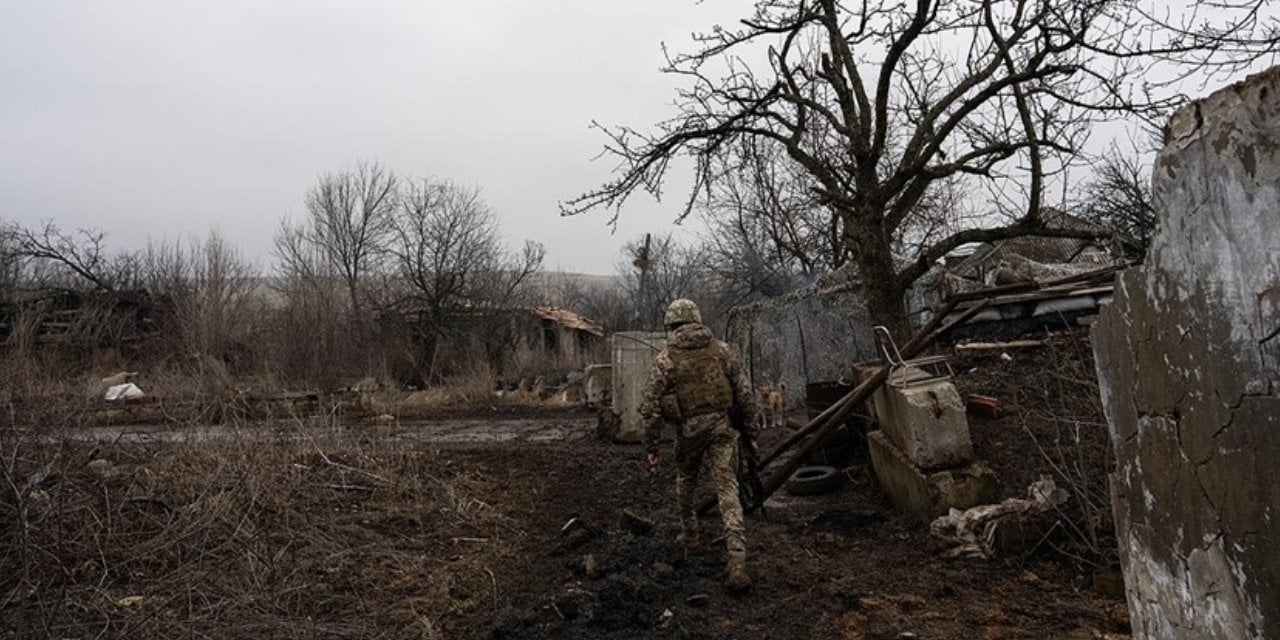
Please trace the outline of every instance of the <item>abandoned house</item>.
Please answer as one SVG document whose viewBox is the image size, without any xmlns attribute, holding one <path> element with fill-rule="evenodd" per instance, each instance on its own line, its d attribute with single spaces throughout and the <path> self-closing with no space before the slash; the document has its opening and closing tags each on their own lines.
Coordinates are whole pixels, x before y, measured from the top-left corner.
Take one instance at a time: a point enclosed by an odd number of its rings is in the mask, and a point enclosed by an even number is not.
<svg viewBox="0 0 1280 640">
<path fill-rule="evenodd" d="M 537 306 L 517 310 L 513 315 L 513 325 L 516 329 L 515 335 L 519 337 L 525 345 L 535 351 L 541 351 L 547 358 L 571 361 L 589 361 L 602 359 L 606 351 L 605 333 L 600 325 L 571 310 L 559 307 Z"/>
<path fill-rule="evenodd" d="M 446 318 L 438 324 L 433 359 L 436 365 L 443 363 L 470 363 L 481 357 L 491 369 L 500 374 L 511 373 L 510 369 L 536 369 L 548 372 L 569 368 L 578 368 L 586 363 L 601 360 L 606 354 L 605 332 L 600 325 L 569 309 L 559 307 L 476 304 L 452 310 Z M 413 334 L 416 316 L 411 312 L 400 312 L 393 321 Z M 435 373 L 445 375 L 458 372 L 441 370 L 433 365 Z M 431 360 L 430 347 L 420 356 Z M 383 317 L 384 329 L 389 327 L 389 317 Z"/>
<path fill-rule="evenodd" d="M 146 291 L 138 290 L 113 291 L 82 291 L 64 288 L 10 291 L 0 306 L 0 345 L 23 341 L 35 344 L 54 344 L 72 347 L 89 348 L 101 346 L 116 346 L 135 342 L 156 333 L 156 303 Z"/>
</svg>

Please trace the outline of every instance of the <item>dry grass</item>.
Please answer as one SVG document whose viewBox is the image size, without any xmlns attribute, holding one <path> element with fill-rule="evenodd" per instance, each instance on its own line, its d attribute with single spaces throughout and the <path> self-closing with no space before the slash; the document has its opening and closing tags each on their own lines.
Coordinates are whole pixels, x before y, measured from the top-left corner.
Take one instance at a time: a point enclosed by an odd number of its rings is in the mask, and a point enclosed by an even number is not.
<svg viewBox="0 0 1280 640">
<path fill-rule="evenodd" d="M 259 429 L 204 442 L 142 443 L 88 443 L 20 436 L 11 428 L 0 436 L 3 476 L 0 486 L 0 618 L 6 621 L 0 637 L 337 637 L 444 638 L 450 617 L 493 606 L 493 579 L 488 560 L 507 552 L 522 533 L 485 503 L 469 497 L 486 479 L 466 476 L 443 464 L 426 446 L 346 430 L 327 419 L 266 431 Z"/>
<path fill-rule="evenodd" d="M 1071 493 L 1073 499 L 1059 508 L 1059 521 L 1066 530 L 1070 542 L 1056 549 L 1087 565 L 1102 567 L 1117 565 L 1118 560 L 1108 481 L 1109 475 L 1114 468 L 1114 458 L 1100 393 L 1091 345 L 1085 332 L 1075 332 L 1047 341 L 1045 364 L 1039 377 L 1041 385 L 1026 385 L 1021 403 L 1023 427 L 1035 442 L 1037 452 L 1052 470 L 1058 484 Z"/>
</svg>

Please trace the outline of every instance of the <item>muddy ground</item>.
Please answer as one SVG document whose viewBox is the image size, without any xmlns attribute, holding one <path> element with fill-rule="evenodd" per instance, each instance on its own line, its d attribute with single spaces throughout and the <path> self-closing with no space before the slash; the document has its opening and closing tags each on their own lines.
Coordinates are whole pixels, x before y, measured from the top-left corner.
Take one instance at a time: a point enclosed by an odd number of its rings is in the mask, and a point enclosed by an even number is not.
<svg viewBox="0 0 1280 640">
<path fill-rule="evenodd" d="M 749 521 L 749 543 L 756 588 L 746 597 L 732 597 L 719 586 L 724 561 L 720 552 L 686 561 L 676 550 L 670 469 L 654 477 L 641 467 L 636 449 L 588 443 L 574 456 L 550 447 L 450 454 L 457 463 L 490 469 L 497 483 L 493 497 L 530 528 L 529 543 L 497 584 L 507 595 L 495 620 L 480 616 L 459 620 L 459 632 L 468 637 L 629 638 L 1096 638 L 1126 631 L 1126 614 L 1121 601 L 1091 592 L 1088 579 L 1049 555 L 990 561 L 940 559 L 940 547 L 919 526 L 898 516 L 863 468 L 850 469 L 843 489 L 822 497 L 781 497 L 768 506 L 768 518 Z M 619 530 L 619 514 L 627 507 L 660 523 L 653 535 L 637 536 Z M 558 531 L 573 516 L 595 524 L 605 531 L 583 541 Z M 530 472 L 548 480 L 542 487 L 524 481 Z M 586 571 L 588 555 L 595 571 Z"/>
<path fill-rule="evenodd" d="M 748 519 L 748 538 L 755 588 L 745 596 L 731 596 L 721 588 L 722 551 L 686 559 L 677 551 L 671 465 L 654 474 L 644 467 L 640 447 L 598 441 L 588 414 L 460 415 L 446 420 L 385 424 L 329 420 L 314 424 L 262 423 L 190 430 L 157 427 L 3 436 L 5 488 L 0 489 L 0 637 L 7 638 L 829 638 L 846 640 L 880 638 L 1123 638 L 1128 624 L 1122 596 L 1105 576 L 1108 539 L 1062 530 L 1023 553 L 993 560 L 943 559 L 944 545 L 895 512 L 863 463 L 853 460 L 838 491 L 820 497 L 775 496 L 763 517 Z M 1040 473 L 1076 474 L 1096 485 L 1105 471 L 1105 438 L 1091 404 L 1078 400 L 1079 338 L 1065 335 L 1035 354 L 992 355 L 957 362 L 961 390 L 1001 396 L 1004 412 L 996 418 L 972 417 L 975 445 L 1005 482 L 1005 495 L 1017 495 Z M 653 531 L 628 530 L 621 522 L 624 509 L 655 523 Z M 785 434 L 778 428 L 762 435 L 765 447 Z M 707 539 L 717 537 L 714 519 L 704 523 Z"/>
</svg>

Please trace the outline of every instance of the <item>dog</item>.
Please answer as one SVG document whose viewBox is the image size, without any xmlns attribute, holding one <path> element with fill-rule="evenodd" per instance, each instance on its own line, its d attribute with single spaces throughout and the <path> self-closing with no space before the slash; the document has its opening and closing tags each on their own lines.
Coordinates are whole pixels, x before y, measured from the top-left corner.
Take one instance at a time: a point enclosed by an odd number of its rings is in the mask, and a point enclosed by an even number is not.
<svg viewBox="0 0 1280 640">
<path fill-rule="evenodd" d="M 785 419 L 784 410 L 786 386 L 783 382 L 776 390 L 762 384 L 759 389 L 760 397 L 760 403 L 763 409 L 761 413 L 762 428 L 766 429 L 783 425 Z"/>
</svg>

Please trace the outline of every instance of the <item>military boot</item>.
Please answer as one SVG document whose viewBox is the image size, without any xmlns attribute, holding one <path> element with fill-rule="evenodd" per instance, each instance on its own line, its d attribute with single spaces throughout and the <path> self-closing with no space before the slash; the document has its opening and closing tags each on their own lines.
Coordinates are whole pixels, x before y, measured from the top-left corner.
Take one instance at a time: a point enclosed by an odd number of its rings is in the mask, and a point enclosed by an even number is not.
<svg viewBox="0 0 1280 640">
<path fill-rule="evenodd" d="M 733 592 L 740 593 L 748 591 L 751 587 L 751 580 L 747 572 L 745 555 L 739 554 L 731 554 L 728 559 L 725 583 L 727 589 Z"/>
</svg>

